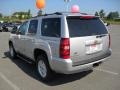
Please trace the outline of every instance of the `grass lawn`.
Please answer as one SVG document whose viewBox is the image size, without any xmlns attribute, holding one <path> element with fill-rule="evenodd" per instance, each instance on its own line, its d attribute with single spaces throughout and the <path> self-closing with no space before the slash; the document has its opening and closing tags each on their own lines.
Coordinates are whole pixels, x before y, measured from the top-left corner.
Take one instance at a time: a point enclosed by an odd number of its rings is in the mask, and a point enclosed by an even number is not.
<svg viewBox="0 0 120 90">
<path fill-rule="evenodd" d="M 106 22 L 112 24 L 120 25 L 120 21 L 108 20 L 103 20 Z"/>
</svg>

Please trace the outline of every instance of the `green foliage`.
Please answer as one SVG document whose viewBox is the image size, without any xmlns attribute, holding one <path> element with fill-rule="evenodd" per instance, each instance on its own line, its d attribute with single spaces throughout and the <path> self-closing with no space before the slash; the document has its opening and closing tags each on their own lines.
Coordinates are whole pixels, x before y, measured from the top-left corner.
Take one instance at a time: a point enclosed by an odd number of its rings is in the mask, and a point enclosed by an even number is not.
<svg viewBox="0 0 120 90">
<path fill-rule="evenodd" d="M 1 19 L 3 15 L 1 14 L 3 13 L 0 13 L 0 17 Z"/>
<path fill-rule="evenodd" d="M 119 18 L 119 13 L 117 12 L 110 12 L 107 17 L 107 19 L 112 19 Z"/>
<path fill-rule="evenodd" d="M 118 21 L 110 19 L 106 19 L 103 21 L 111 24 L 113 24 L 120 25 L 120 21 Z"/>
<path fill-rule="evenodd" d="M 120 18 L 116 19 L 114 19 L 114 21 L 119 22 L 120 22 Z"/>
<path fill-rule="evenodd" d="M 96 10 L 95 15 L 96 16 L 101 16 L 99 17 L 103 19 L 105 17 L 105 13 L 103 9 L 101 9 L 98 13 Z"/>
<path fill-rule="evenodd" d="M 30 8 L 27 13 L 28 14 L 27 19 L 31 18 L 32 16 Z"/>
<path fill-rule="evenodd" d="M 12 17 L 20 19 L 28 19 L 32 17 L 31 11 L 29 9 L 28 12 L 17 12 L 13 13 Z"/>
<path fill-rule="evenodd" d="M 95 12 L 95 16 L 99 16 L 99 13 L 97 12 Z"/>
<path fill-rule="evenodd" d="M 103 9 L 98 12 L 96 10 L 95 15 L 96 16 L 100 16 L 104 22 L 106 22 L 112 24 L 119 24 L 120 26 L 120 17 L 118 16 L 120 16 L 118 12 L 117 11 L 115 12 L 111 12 L 106 16 L 105 17 L 105 13 Z"/>
<path fill-rule="evenodd" d="M 102 8 L 99 12 L 99 16 L 102 18 L 106 17 L 105 16 L 105 13 L 103 9 Z"/>
</svg>

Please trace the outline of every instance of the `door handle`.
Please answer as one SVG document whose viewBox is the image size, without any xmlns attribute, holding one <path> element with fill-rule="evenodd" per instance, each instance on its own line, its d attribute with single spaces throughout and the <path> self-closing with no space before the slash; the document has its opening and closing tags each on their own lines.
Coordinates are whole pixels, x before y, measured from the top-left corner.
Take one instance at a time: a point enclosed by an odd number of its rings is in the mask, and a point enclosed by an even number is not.
<svg viewBox="0 0 120 90">
<path fill-rule="evenodd" d="M 34 39 L 26 38 L 22 38 L 22 40 L 30 41 L 34 42 L 36 40 Z"/>
</svg>

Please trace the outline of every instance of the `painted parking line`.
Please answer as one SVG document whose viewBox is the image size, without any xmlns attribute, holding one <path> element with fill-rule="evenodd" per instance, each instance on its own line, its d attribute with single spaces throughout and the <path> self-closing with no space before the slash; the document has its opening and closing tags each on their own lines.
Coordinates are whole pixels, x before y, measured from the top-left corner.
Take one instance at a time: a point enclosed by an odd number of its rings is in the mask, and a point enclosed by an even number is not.
<svg viewBox="0 0 120 90">
<path fill-rule="evenodd" d="M 0 77 L 6 82 L 15 90 L 20 90 L 20 88 L 18 87 L 13 83 L 6 77 L 5 76 L 4 74 L 0 72 Z"/>
<path fill-rule="evenodd" d="M 94 70 L 100 71 L 103 72 L 114 75 L 118 75 L 120 74 L 112 71 L 111 71 L 103 69 L 98 68 L 94 68 Z"/>
</svg>

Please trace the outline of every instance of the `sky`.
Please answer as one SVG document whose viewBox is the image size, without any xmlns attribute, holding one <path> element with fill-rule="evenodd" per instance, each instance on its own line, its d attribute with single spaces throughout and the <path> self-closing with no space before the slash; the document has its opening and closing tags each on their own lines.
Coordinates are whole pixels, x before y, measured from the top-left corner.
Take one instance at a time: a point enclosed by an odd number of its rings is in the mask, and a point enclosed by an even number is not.
<svg viewBox="0 0 120 90">
<path fill-rule="evenodd" d="M 96 10 L 97 11 L 100 11 L 98 10 L 104 9 L 104 10 L 107 14 L 112 11 L 118 11 L 120 14 L 120 0 L 71 0 L 71 2 L 69 2 L 69 12 L 72 5 L 79 5 L 80 9 L 80 12 L 85 13 L 94 14 Z M 36 0 L 0 0 L 0 13 L 2 13 L 4 15 L 12 15 L 12 13 L 22 11 L 28 11 L 30 9 L 33 16 L 37 15 L 37 13 L 39 9 L 36 8 Z M 46 6 L 44 10 L 46 13 L 50 13 L 57 12 L 66 11 L 66 6 L 67 4 L 63 1 L 65 0 L 46 0 Z"/>
</svg>

